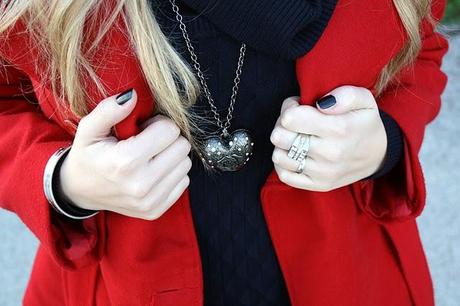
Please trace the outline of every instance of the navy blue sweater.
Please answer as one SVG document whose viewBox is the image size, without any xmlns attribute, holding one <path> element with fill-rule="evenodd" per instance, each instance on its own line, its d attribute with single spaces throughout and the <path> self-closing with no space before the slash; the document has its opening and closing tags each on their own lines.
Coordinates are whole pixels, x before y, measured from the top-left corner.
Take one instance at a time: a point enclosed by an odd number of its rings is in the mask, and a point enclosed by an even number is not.
<svg viewBox="0 0 460 306">
<path fill-rule="evenodd" d="M 230 129 L 244 128 L 251 131 L 255 144 L 253 156 L 243 169 L 237 172 L 226 172 L 211 176 L 203 170 L 199 160 L 195 157 L 190 175 L 191 181 L 189 188 L 191 205 L 202 261 L 204 284 L 205 305 L 233 306 L 244 305 L 270 305 L 277 306 L 290 305 L 288 294 L 261 208 L 259 193 L 262 186 L 273 167 L 271 156 L 274 148 L 269 139 L 283 101 L 286 97 L 300 95 L 296 79 L 294 60 L 312 49 L 325 28 L 335 6 L 335 1 L 277 0 L 232 1 L 202 0 L 183 0 L 179 4 L 195 49 L 222 118 L 226 115 L 241 42 L 245 42 L 248 46 L 239 92 Z M 158 0 L 153 4 L 159 22 L 164 32 L 186 61 L 191 61 L 168 0 Z M 371 178 L 385 175 L 400 159 L 402 144 L 402 137 L 396 122 L 381 111 L 389 142 L 386 161 L 382 169 Z M 192 111 L 202 116 L 210 116 L 209 106 L 204 98 L 200 98 Z"/>
</svg>

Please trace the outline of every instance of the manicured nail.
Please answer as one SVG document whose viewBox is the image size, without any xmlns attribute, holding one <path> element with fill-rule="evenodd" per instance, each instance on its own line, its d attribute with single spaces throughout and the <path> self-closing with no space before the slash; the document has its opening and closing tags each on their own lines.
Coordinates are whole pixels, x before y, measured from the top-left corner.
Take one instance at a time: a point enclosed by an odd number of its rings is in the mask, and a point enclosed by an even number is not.
<svg viewBox="0 0 460 306">
<path fill-rule="evenodd" d="M 133 89 L 131 88 L 119 94 L 116 98 L 116 100 L 117 104 L 122 105 L 123 105 L 131 99 L 133 95 Z"/>
<path fill-rule="evenodd" d="M 317 105 L 322 109 L 327 109 L 335 105 L 336 104 L 336 100 L 334 96 L 333 95 L 329 95 L 327 96 L 326 96 L 317 101 Z"/>
</svg>

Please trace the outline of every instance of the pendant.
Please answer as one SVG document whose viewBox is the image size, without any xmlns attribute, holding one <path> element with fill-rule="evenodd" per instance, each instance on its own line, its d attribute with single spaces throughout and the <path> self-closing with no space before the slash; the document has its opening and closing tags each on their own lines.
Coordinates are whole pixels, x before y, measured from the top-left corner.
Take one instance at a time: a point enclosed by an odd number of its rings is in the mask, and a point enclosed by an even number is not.
<svg viewBox="0 0 460 306">
<path fill-rule="evenodd" d="M 234 131 L 226 136 L 213 136 L 206 138 L 203 144 L 204 148 L 203 149 L 205 156 L 201 155 L 202 160 L 206 162 L 212 168 L 216 168 L 222 171 L 236 171 L 242 168 L 247 162 L 252 154 L 254 144 L 248 131 L 243 129 L 239 129 Z"/>
</svg>

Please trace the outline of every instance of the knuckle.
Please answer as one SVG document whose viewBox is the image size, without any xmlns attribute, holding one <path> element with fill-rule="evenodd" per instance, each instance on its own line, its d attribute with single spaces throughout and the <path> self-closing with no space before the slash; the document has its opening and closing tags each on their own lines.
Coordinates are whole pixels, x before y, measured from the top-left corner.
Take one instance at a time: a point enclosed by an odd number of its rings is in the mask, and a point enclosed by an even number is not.
<svg viewBox="0 0 460 306">
<path fill-rule="evenodd" d="M 186 158 L 184 162 L 184 166 L 187 171 L 187 172 L 191 170 L 192 166 L 192 162 L 191 158 L 187 157 Z"/>
<path fill-rule="evenodd" d="M 184 181 L 184 189 L 188 187 L 190 183 L 190 177 L 187 175 L 186 174 Z"/>
<path fill-rule="evenodd" d="M 298 101 L 299 97 L 295 96 L 294 96 L 286 98 L 283 102 L 282 105 L 283 108 L 290 107 L 292 105 L 298 104 Z"/>
<path fill-rule="evenodd" d="M 158 190 L 160 191 L 156 192 L 155 193 L 149 200 L 145 200 L 149 202 L 147 203 L 146 204 L 146 205 L 150 205 L 151 209 L 151 211 L 155 210 L 158 206 L 166 200 L 166 195 L 164 191 Z"/>
<path fill-rule="evenodd" d="M 328 192 L 333 190 L 333 187 L 331 183 L 327 182 L 328 183 L 323 183 L 323 184 L 319 186 L 318 191 L 323 192 Z"/>
<path fill-rule="evenodd" d="M 370 98 L 373 99 L 374 97 L 371 91 L 372 90 L 367 89 L 369 88 L 361 87 L 363 88 L 359 88 L 362 90 L 363 94 L 366 98 Z"/>
<path fill-rule="evenodd" d="M 334 124 L 331 126 L 332 130 L 335 135 L 343 137 L 348 135 L 350 127 L 347 121 L 343 119 L 339 118 L 334 118 Z"/>
<path fill-rule="evenodd" d="M 182 180 L 178 183 L 177 187 L 179 188 L 179 193 L 183 193 L 188 186 L 189 186 L 190 182 L 190 177 L 187 175 L 185 175 Z"/>
<path fill-rule="evenodd" d="M 280 171 L 278 174 L 278 176 L 281 182 L 282 182 L 287 184 L 288 180 L 288 173 L 285 171 Z"/>
<path fill-rule="evenodd" d="M 85 128 L 89 127 L 90 123 L 90 118 L 87 116 L 85 116 L 81 118 L 78 124 L 78 129 L 87 129 Z"/>
<path fill-rule="evenodd" d="M 133 169 L 134 165 L 134 161 L 129 157 L 126 155 L 121 154 L 117 154 L 111 161 L 114 174 L 119 175 L 125 174 L 129 172 Z"/>
<path fill-rule="evenodd" d="M 138 217 L 139 219 L 147 221 L 153 221 L 155 220 L 151 219 L 147 216 L 142 215 Z"/>
<path fill-rule="evenodd" d="M 343 92 L 343 93 L 347 98 L 348 99 L 352 101 L 355 101 L 357 97 L 357 89 L 355 87 L 351 86 L 345 86 L 342 88 Z"/>
<path fill-rule="evenodd" d="M 129 186 L 127 188 L 130 195 L 136 198 L 143 198 L 149 191 L 149 189 L 147 185 L 145 184 L 133 184 L 135 185 Z"/>
<path fill-rule="evenodd" d="M 168 118 L 168 119 L 160 121 L 161 122 L 164 124 L 164 128 L 175 138 L 179 137 L 180 133 L 180 129 L 172 120 Z"/>
<path fill-rule="evenodd" d="M 123 195 L 126 196 L 126 200 L 124 200 L 121 207 L 125 209 L 133 212 L 137 212 L 140 211 L 139 206 L 140 208 L 140 204 L 139 200 L 130 196 L 128 190 L 124 189 Z"/>
<path fill-rule="evenodd" d="M 160 218 L 161 217 L 161 213 L 160 213 L 156 211 L 154 212 L 152 212 L 146 215 L 146 220 L 150 221 L 154 221 Z"/>
<path fill-rule="evenodd" d="M 150 201 L 146 201 L 137 206 L 137 211 L 144 214 L 149 213 L 153 208 L 152 202 Z"/>
<path fill-rule="evenodd" d="M 329 181 L 334 180 L 338 177 L 339 173 L 338 169 L 335 167 L 327 167 L 327 168 L 323 170 L 324 178 L 325 178 Z"/>
<path fill-rule="evenodd" d="M 272 155 L 272 159 L 273 163 L 278 164 L 280 163 L 281 158 L 280 153 L 276 150 L 274 150 Z"/>
<path fill-rule="evenodd" d="M 270 141 L 275 145 L 279 144 L 281 136 L 281 131 L 279 127 L 275 127 L 272 132 L 270 137 Z"/>
<path fill-rule="evenodd" d="M 153 124 L 158 133 L 174 140 L 178 138 L 180 134 L 180 130 L 179 128 L 171 119 L 167 118 L 163 119 L 163 118 L 159 120 L 154 122 Z"/>
<path fill-rule="evenodd" d="M 93 111 L 93 112 L 97 113 L 97 112 L 101 113 L 105 113 L 109 111 L 111 107 L 110 108 L 110 104 L 104 101 L 98 103 L 96 107 Z"/>
<path fill-rule="evenodd" d="M 78 124 L 76 132 L 75 139 L 76 140 L 78 141 L 78 139 L 86 137 L 88 137 L 84 135 L 90 134 L 89 133 L 92 129 L 92 125 L 91 121 L 90 116 L 86 116 L 82 118 L 81 118 Z"/>
<path fill-rule="evenodd" d="M 166 214 L 167 209 L 159 209 L 157 206 L 156 208 L 152 210 L 148 213 L 147 212 L 147 216 L 151 221 L 159 219 L 162 215 L 163 216 L 165 212 Z"/>
<path fill-rule="evenodd" d="M 191 145 L 189 141 L 183 136 L 179 136 L 178 140 L 177 140 L 179 148 L 179 152 L 185 154 L 183 155 L 187 155 L 190 151 L 191 149 Z"/>
<path fill-rule="evenodd" d="M 341 160 L 342 159 L 344 154 L 342 149 L 340 147 L 336 146 L 330 148 L 327 154 L 328 159 L 333 162 L 337 162 Z"/>
<path fill-rule="evenodd" d="M 289 97 L 284 99 L 282 105 L 283 103 L 283 106 L 287 104 L 292 103 L 291 101 L 293 100 L 293 97 Z"/>
<path fill-rule="evenodd" d="M 96 107 L 90 114 L 90 118 L 94 120 L 105 122 L 109 121 L 108 116 L 106 115 L 110 115 L 113 111 L 114 112 L 113 106 L 111 103 L 105 102 L 100 102 Z"/>
<path fill-rule="evenodd" d="M 293 121 L 294 117 L 294 109 L 292 108 L 288 108 L 290 109 L 286 109 L 281 115 L 280 119 L 281 125 L 285 127 L 289 126 L 289 124 Z"/>
</svg>

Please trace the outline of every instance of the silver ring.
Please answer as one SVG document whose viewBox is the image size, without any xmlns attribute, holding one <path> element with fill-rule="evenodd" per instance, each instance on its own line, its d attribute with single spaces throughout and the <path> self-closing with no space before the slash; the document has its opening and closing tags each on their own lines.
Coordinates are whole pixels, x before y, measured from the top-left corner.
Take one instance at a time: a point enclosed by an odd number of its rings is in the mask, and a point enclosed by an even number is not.
<svg viewBox="0 0 460 306">
<path fill-rule="evenodd" d="M 299 160 L 299 164 L 297 169 L 296 172 L 298 174 L 299 174 L 303 173 L 304 167 L 305 169 L 306 162 L 306 158 L 302 158 L 304 159 Z"/>
<path fill-rule="evenodd" d="M 295 139 L 289 150 L 288 155 L 289 158 L 296 160 L 300 160 L 306 158 L 310 148 L 310 141 L 311 135 L 309 134 L 305 134 L 299 133 Z"/>
<path fill-rule="evenodd" d="M 301 148 L 300 152 L 298 153 L 297 160 L 306 158 L 310 148 L 310 144 L 311 136 L 310 134 L 306 134 L 305 139 Z"/>
<path fill-rule="evenodd" d="M 297 152 L 299 148 L 299 143 L 302 136 L 299 132 L 296 137 L 291 146 L 288 153 L 288 157 L 292 159 Z"/>
<path fill-rule="evenodd" d="M 299 158 L 300 156 L 306 141 L 306 139 L 305 134 L 300 134 L 301 137 L 300 138 L 298 146 L 298 150 L 296 152 L 293 157 L 294 160 L 300 160 Z"/>
</svg>

